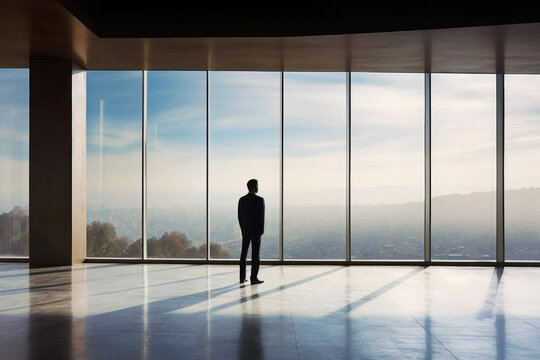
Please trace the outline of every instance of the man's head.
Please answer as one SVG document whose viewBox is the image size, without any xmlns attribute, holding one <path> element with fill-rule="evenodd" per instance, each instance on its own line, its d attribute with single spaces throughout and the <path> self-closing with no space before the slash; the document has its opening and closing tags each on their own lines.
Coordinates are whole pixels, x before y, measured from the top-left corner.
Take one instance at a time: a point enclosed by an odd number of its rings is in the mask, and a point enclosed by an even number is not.
<svg viewBox="0 0 540 360">
<path fill-rule="evenodd" d="M 247 187 L 249 191 L 250 192 L 258 193 L 258 183 L 257 179 L 250 179 L 247 183 Z"/>
</svg>

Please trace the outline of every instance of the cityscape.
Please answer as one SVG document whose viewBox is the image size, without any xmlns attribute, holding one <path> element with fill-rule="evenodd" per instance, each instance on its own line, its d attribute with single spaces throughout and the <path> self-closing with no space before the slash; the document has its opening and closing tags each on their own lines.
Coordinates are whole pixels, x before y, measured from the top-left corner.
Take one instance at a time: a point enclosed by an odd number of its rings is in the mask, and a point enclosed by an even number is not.
<svg viewBox="0 0 540 360">
<path fill-rule="evenodd" d="M 280 72 L 168 72 L 152 71 L 148 73 L 147 203 L 146 216 L 147 252 L 149 257 L 206 258 L 206 237 L 210 238 L 210 258 L 239 258 L 241 239 L 236 217 L 237 192 L 253 173 L 259 179 L 266 202 L 266 229 L 262 239 L 261 258 L 279 259 L 279 168 L 282 155 L 284 175 L 283 253 L 285 259 L 345 259 L 346 216 L 343 175 L 346 169 L 345 73 L 283 73 L 284 101 L 283 126 L 280 130 Z M 424 161 L 423 74 L 353 73 L 351 79 L 352 102 L 351 135 L 351 258 L 359 260 L 423 260 L 424 235 L 423 172 Z M 478 74 L 433 74 L 431 257 L 436 260 L 495 260 L 495 167 L 494 76 Z M 142 177 L 141 148 L 141 71 L 94 71 L 88 72 L 87 119 L 87 200 L 88 256 L 138 257 L 142 254 L 141 189 Z M 506 258 L 510 260 L 540 260 L 539 189 L 531 186 L 539 178 L 533 165 L 540 157 L 536 117 L 539 77 L 507 75 L 505 148 L 506 188 L 506 200 Z M 0 255 L 4 256 L 28 256 L 28 70 L 2 70 L 1 74 L 9 96 L 2 101 L 0 164 Z M 207 225 L 204 187 L 208 186 L 209 220 Z M 280 156 L 280 135 L 284 151 Z M 211 110 L 207 119 L 206 102 Z"/>
<path fill-rule="evenodd" d="M 432 198 L 432 257 L 437 260 L 495 260 L 495 192 L 484 192 L 462 195 L 454 194 Z M 394 259 L 423 260 L 423 216 L 424 206 L 422 202 L 411 202 L 406 204 L 387 205 L 353 206 L 351 210 L 351 258 L 361 260 Z M 300 207 L 298 213 L 309 214 L 310 223 L 306 224 L 304 217 L 294 215 L 294 209 L 288 209 L 291 216 L 284 218 L 284 259 L 345 259 L 345 209 L 338 207 Z M 206 235 L 205 218 L 189 217 L 189 211 L 178 208 L 170 211 L 166 209 L 148 211 L 148 257 L 171 258 L 206 258 Z M 141 227 L 140 212 L 134 209 L 98 211 L 88 210 L 88 257 L 140 257 L 141 251 L 140 231 Z M 510 260 L 536 260 L 540 258 L 540 187 L 506 191 L 506 257 Z M 10 211 L 0 215 L 0 252 L 4 255 L 28 256 L 28 208 L 16 207 Z M 210 237 L 212 258 L 238 258 L 240 253 L 241 235 L 237 222 L 235 208 L 222 212 L 218 221 L 211 221 Z M 279 259 L 279 225 L 277 217 L 266 218 L 265 233 L 262 238 L 261 259 Z"/>
</svg>

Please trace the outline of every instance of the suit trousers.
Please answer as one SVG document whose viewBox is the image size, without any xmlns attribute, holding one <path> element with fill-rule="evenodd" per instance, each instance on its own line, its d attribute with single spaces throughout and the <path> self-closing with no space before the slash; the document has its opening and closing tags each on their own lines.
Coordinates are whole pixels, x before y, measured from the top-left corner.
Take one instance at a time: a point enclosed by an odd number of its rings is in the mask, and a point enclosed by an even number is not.
<svg viewBox="0 0 540 360">
<path fill-rule="evenodd" d="M 254 237 L 244 236 L 242 239 L 242 247 L 240 261 L 240 280 L 246 279 L 246 261 L 249 245 L 251 241 L 252 247 L 252 260 L 251 273 L 250 280 L 256 280 L 258 275 L 260 260 L 260 251 L 261 235 L 257 236 L 252 236 Z"/>
</svg>

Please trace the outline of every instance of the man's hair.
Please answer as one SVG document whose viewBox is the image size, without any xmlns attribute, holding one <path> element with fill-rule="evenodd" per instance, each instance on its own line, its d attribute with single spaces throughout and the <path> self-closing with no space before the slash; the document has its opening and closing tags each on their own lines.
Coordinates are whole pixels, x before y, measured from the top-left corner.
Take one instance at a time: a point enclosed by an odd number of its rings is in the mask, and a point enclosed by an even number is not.
<svg viewBox="0 0 540 360">
<path fill-rule="evenodd" d="M 251 191 L 258 187 L 258 180 L 256 179 L 250 179 L 247 183 L 247 187 L 249 191 Z"/>
</svg>

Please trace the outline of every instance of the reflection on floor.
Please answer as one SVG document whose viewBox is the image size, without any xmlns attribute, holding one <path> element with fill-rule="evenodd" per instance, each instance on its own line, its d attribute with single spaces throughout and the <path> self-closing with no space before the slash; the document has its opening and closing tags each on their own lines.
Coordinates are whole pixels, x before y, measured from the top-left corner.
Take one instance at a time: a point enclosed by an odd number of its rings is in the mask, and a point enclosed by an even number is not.
<svg viewBox="0 0 540 360">
<path fill-rule="evenodd" d="M 30 269 L 24 264 L 0 264 L 0 359 L 343 359 L 539 359 L 540 353 L 540 268 L 495 268 L 342 266 L 263 266 L 259 276 L 266 282 L 260 286 L 238 285 L 237 266 L 195 265 L 152 265 L 90 264 L 70 267 Z"/>
</svg>

